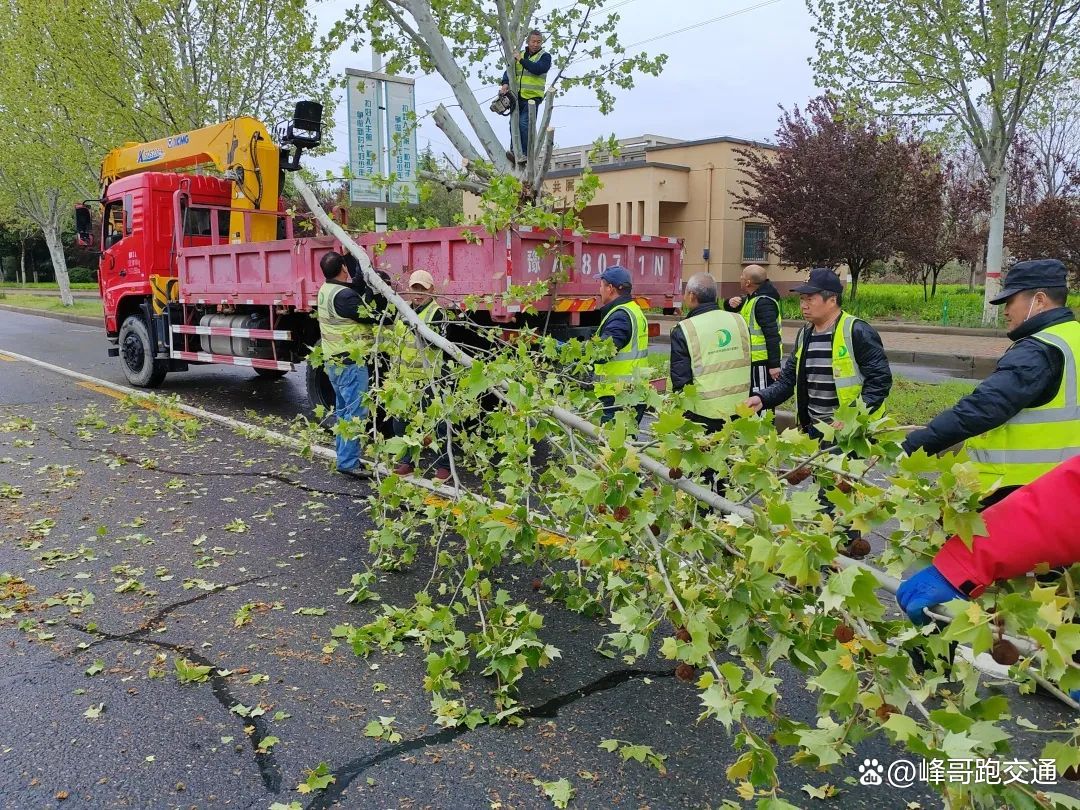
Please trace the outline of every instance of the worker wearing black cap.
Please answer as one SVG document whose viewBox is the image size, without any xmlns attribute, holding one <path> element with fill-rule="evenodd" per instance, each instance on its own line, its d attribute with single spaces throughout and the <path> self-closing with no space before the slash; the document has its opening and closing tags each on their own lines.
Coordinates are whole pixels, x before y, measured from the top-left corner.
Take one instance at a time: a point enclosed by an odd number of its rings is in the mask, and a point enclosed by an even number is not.
<svg viewBox="0 0 1080 810">
<path fill-rule="evenodd" d="M 636 377 L 645 375 L 648 371 L 648 323 L 641 309 L 631 296 L 632 284 L 630 273 L 623 267 L 615 265 L 605 269 L 600 276 L 601 321 L 597 334 L 598 340 L 611 339 L 617 353 L 610 360 L 594 365 L 594 392 L 603 407 L 601 424 L 613 420 L 618 409 L 615 403 L 616 395 L 624 390 L 626 384 Z M 637 423 L 641 421 L 646 407 L 644 403 L 635 404 Z"/>
<path fill-rule="evenodd" d="M 796 416 L 799 427 L 817 438 L 821 435 L 813 425 L 822 422 L 831 422 L 838 406 L 860 399 L 872 410 L 880 407 L 888 395 L 892 382 L 891 371 L 879 335 L 869 324 L 841 310 L 843 287 L 838 276 L 829 268 L 813 268 L 807 283 L 792 288 L 800 297 L 800 310 L 808 323 L 797 336 L 794 353 L 784 361 L 779 378 L 767 387 L 756 391 L 745 403 L 754 410 L 776 407 L 794 395 L 796 399 Z"/>
<path fill-rule="evenodd" d="M 987 507 L 1073 456 L 1080 455 L 1080 379 L 1077 367 L 1080 356 L 1080 324 L 1066 304 L 1067 290 L 1065 266 L 1056 259 L 1041 259 L 1016 263 L 1007 274 L 1003 289 L 990 303 L 1003 304 L 1008 336 L 1014 342 L 998 362 L 994 372 L 950 409 L 936 416 L 928 425 L 909 434 L 902 445 L 909 454 L 921 448 L 929 453 L 938 453 L 962 441 L 979 472 Z"/>
</svg>

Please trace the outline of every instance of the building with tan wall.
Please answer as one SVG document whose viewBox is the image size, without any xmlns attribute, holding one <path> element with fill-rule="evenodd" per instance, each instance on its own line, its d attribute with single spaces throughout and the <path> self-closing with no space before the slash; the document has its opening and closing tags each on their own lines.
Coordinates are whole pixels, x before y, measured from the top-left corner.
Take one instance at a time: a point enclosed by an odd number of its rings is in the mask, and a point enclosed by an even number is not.
<svg viewBox="0 0 1080 810">
<path fill-rule="evenodd" d="M 740 270 L 753 262 L 768 268 L 770 278 L 783 293 L 797 282 L 796 268 L 780 264 L 778 257 L 767 250 L 768 226 L 753 219 L 744 219 L 745 213 L 733 205 L 733 193 L 740 190 L 745 175 L 737 163 L 737 149 L 772 150 L 771 145 L 729 137 L 687 141 L 652 135 L 621 140 L 618 155 L 593 155 L 592 168 L 603 184 L 590 206 L 582 211 L 582 220 L 589 230 L 682 238 L 685 246 L 684 278 L 701 271 L 709 272 L 720 284 L 724 298 L 737 293 Z M 551 169 L 545 181 L 545 190 L 557 197 L 570 198 L 582 169 L 588 162 L 592 145 L 555 149 Z"/>
</svg>

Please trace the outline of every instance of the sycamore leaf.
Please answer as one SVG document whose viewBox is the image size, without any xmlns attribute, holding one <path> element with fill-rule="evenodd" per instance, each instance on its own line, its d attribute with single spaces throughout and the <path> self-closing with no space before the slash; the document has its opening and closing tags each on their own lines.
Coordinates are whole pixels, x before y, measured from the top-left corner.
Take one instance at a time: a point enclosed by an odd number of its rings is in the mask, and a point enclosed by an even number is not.
<svg viewBox="0 0 1080 810">
<path fill-rule="evenodd" d="M 94 706 L 88 707 L 84 713 L 85 717 L 93 719 L 99 718 L 104 710 L 106 704 L 102 703 L 99 703 Z"/>
<path fill-rule="evenodd" d="M 541 788 L 545 794 L 557 808 L 566 808 L 576 792 L 575 788 L 571 784 L 567 779 L 563 778 L 553 782 L 544 782 L 538 779 L 533 779 L 533 784 Z"/>
<path fill-rule="evenodd" d="M 303 794 L 324 790 L 331 784 L 336 782 L 336 778 L 330 774 L 328 765 L 324 762 L 320 762 L 315 768 L 307 771 L 306 780 L 297 786 L 297 791 Z"/>
</svg>

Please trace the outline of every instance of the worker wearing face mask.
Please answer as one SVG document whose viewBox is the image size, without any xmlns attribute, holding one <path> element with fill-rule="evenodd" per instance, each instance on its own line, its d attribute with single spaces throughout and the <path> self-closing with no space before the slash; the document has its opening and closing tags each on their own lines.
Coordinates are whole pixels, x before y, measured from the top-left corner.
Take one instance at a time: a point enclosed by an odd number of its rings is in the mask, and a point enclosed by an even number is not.
<svg viewBox="0 0 1080 810">
<path fill-rule="evenodd" d="M 979 472 L 986 507 L 997 502 L 1067 460 L 1080 454 L 1080 379 L 1077 366 L 1080 359 L 1080 324 L 1066 304 L 1067 292 L 1065 266 L 1055 258 L 1019 262 L 1008 271 L 1002 291 L 991 303 L 1002 304 L 1009 337 L 1014 342 L 997 363 L 996 370 L 971 393 L 925 426 L 909 434 L 902 445 L 909 454 L 921 449 L 936 454 L 961 441 Z"/>
</svg>

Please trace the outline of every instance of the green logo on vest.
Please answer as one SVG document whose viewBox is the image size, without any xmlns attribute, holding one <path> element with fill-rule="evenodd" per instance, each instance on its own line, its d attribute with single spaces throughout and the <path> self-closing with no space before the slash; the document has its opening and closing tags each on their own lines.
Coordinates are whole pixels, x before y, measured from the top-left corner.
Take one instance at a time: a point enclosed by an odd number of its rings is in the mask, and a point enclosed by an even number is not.
<svg viewBox="0 0 1080 810">
<path fill-rule="evenodd" d="M 839 348 L 837 357 L 842 358 L 847 357 L 847 347 L 842 345 Z"/>
<path fill-rule="evenodd" d="M 725 329 L 721 329 L 718 336 L 718 347 L 723 348 L 730 344 L 732 337 L 730 331 Z"/>
</svg>

